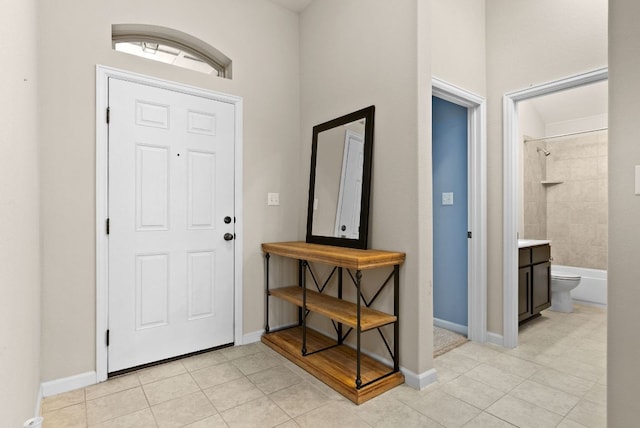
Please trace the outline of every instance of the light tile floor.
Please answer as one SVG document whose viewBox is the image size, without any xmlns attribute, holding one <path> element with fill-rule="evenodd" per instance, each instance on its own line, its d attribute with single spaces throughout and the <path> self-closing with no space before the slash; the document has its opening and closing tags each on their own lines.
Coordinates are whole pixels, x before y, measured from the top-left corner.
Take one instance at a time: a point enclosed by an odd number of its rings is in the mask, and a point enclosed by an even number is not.
<svg viewBox="0 0 640 428">
<path fill-rule="evenodd" d="M 541 317 L 521 327 L 518 347 L 510 350 L 487 344 L 467 343 L 435 359 L 439 380 L 420 392 L 403 385 L 361 405 L 356 406 L 261 343 L 223 349 L 131 373 L 94 386 L 46 398 L 42 405 L 45 428 L 98 427 L 283 427 L 462 427 L 527 427 L 594 428 L 606 426 L 606 315 L 603 309 L 577 305 L 574 314 L 545 311 Z"/>
</svg>

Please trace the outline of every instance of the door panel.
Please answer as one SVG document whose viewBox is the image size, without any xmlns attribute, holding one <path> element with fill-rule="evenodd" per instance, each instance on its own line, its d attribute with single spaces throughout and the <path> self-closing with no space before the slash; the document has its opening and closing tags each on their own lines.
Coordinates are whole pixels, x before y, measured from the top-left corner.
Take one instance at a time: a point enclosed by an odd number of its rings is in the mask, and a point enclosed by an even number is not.
<svg viewBox="0 0 640 428">
<path fill-rule="evenodd" d="M 109 319 L 110 341 L 108 356 L 108 372 L 116 371 L 233 342 L 234 242 L 223 240 L 223 234 L 234 232 L 234 225 L 222 222 L 225 216 L 234 217 L 234 108 L 231 104 L 111 78 L 109 82 L 110 123 L 109 128 Z"/>
<path fill-rule="evenodd" d="M 168 315 L 167 310 L 169 306 L 168 301 L 169 269 L 169 254 L 160 254 L 144 255 L 140 254 L 136 256 L 136 279 L 135 283 L 136 299 L 136 306 L 135 310 L 136 320 L 136 330 L 139 330 L 166 325 L 168 321 Z"/>
<path fill-rule="evenodd" d="M 188 179 L 188 191 L 189 229 L 210 229 L 214 228 L 215 199 L 215 190 L 216 158 L 215 153 L 195 152 L 191 150 L 188 154 L 189 158 Z"/>
<path fill-rule="evenodd" d="M 215 253 L 210 251 L 203 252 L 190 252 L 188 255 L 188 267 L 189 307 L 188 316 L 190 320 L 205 317 L 215 316 L 215 291 L 214 287 L 215 269 Z"/>
<path fill-rule="evenodd" d="M 150 230 L 168 230 L 169 205 L 169 155 L 167 147 L 155 147 L 136 144 L 136 190 L 135 194 L 136 204 L 136 217 L 137 231 Z"/>
<path fill-rule="evenodd" d="M 548 262 L 538 264 L 533 266 L 533 279 L 532 302 L 533 313 L 536 313 L 551 306 L 550 283 L 550 268 L 551 264 Z"/>
<path fill-rule="evenodd" d="M 519 269 L 518 294 L 518 320 L 521 321 L 530 317 L 531 311 L 530 303 L 531 281 L 531 268 L 528 266 Z"/>
</svg>

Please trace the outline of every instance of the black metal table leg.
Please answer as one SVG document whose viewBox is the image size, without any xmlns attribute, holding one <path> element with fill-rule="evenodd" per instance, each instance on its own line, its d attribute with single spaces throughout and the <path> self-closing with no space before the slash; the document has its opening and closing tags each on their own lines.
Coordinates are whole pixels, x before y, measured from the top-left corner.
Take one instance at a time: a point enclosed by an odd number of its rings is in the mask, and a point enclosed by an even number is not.
<svg viewBox="0 0 640 428">
<path fill-rule="evenodd" d="M 357 362 L 356 379 L 355 381 L 356 385 L 356 389 L 360 389 L 362 384 L 361 375 L 361 282 L 362 274 L 361 270 L 357 270 L 356 273 L 357 299 L 357 331 L 356 329 L 357 337 Z"/>
<path fill-rule="evenodd" d="M 343 268 L 339 266 L 338 271 L 338 297 L 341 301 L 342 300 L 343 284 Z M 342 323 L 338 323 L 338 344 L 342 344 L 344 339 L 343 338 L 343 325 Z"/>
<path fill-rule="evenodd" d="M 298 286 L 302 288 L 302 283 L 303 279 L 302 278 L 304 274 L 302 260 L 298 260 Z M 298 325 L 302 327 L 302 309 L 300 306 L 298 309 Z"/>
<path fill-rule="evenodd" d="M 306 318 L 307 314 L 306 305 L 306 273 L 307 261 L 300 261 L 302 268 L 301 283 L 303 294 L 302 317 L 302 332 L 303 338 L 302 343 L 302 347 L 301 351 L 303 356 L 307 355 L 306 338 Z"/>
<path fill-rule="evenodd" d="M 265 327 L 265 332 L 268 333 L 270 329 L 269 324 L 269 264 L 270 254 L 265 252 L 265 263 L 266 267 L 265 282 L 265 289 L 266 293 L 265 302 L 265 320 L 266 318 Z"/>
<path fill-rule="evenodd" d="M 394 315 L 396 316 L 396 320 L 394 326 L 394 372 L 399 372 L 399 265 L 394 265 Z"/>
</svg>

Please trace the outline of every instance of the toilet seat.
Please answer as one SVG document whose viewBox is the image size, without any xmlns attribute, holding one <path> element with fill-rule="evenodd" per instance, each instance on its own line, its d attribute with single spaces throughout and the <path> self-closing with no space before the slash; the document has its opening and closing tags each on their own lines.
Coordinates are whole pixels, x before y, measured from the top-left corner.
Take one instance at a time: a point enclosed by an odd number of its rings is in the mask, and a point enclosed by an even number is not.
<svg viewBox="0 0 640 428">
<path fill-rule="evenodd" d="M 553 279 L 566 280 L 580 280 L 582 276 L 567 273 L 563 272 L 552 272 L 551 274 L 551 278 Z"/>
</svg>

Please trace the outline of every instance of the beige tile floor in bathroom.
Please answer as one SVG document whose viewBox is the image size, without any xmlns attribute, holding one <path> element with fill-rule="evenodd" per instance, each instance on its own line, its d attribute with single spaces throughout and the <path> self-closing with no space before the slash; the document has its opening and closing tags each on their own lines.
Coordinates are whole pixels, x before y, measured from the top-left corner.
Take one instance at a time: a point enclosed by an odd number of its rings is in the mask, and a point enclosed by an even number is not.
<svg viewBox="0 0 640 428">
<path fill-rule="evenodd" d="M 601 309 L 577 304 L 573 314 L 544 311 L 543 316 L 521 327 L 518 347 L 512 350 L 469 342 L 435 359 L 438 381 L 421 391 L 402 385 L 359 406 L 353 404 L 261 343 L 223 349 L 131 373 L 94 386 L 46 398 L 41 405 L 45 428 L 98 427 L 316 427 L 529 427 L 594 428 L 606 426 L 606 312 Z"/>
</svg>

